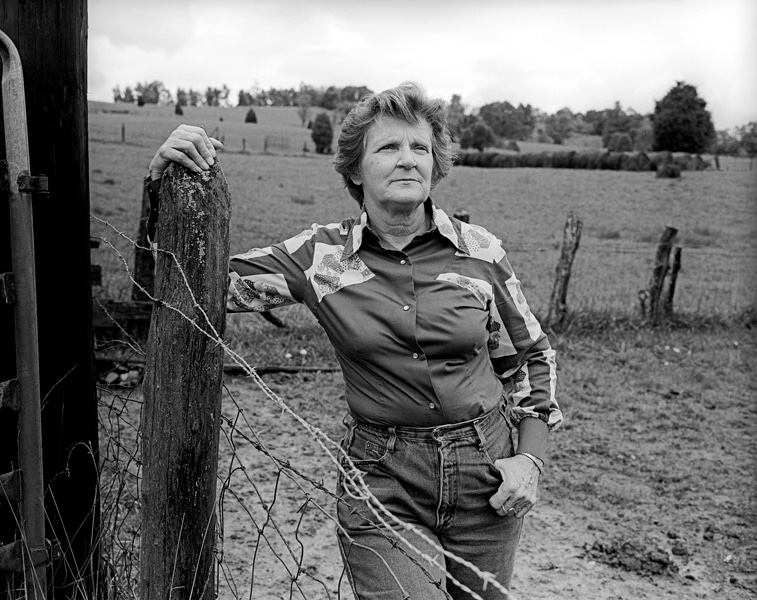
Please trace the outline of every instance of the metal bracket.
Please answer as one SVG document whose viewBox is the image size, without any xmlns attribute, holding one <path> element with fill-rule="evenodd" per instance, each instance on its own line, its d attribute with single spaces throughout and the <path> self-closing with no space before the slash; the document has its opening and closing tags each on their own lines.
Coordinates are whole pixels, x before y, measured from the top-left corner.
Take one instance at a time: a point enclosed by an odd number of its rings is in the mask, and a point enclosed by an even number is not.
<svg viewBox="0 0 757 600">
<path fill-rule="evenodd" d="M 43 174 L 38 176 L 34 176 L 22 173 L 17 180 L 19 192 L 38 193 L 42 193 L 46 194 L 49 193 L 48 178 Z"/>
<path fill-rule="evenodd" d="M 14 411 L 20 411 L 20 387 L 17 379 L 12 379 L 6 381 L 0 382 L 0 408 L 4 407 Z"/>
<path fill-rule="evenodd" d="M 17 502 L 21 500 L 21 470 L 16 470 L 0 475 L 0 498 L 4 498 L 9 501 L 15 501 Z"/>
<path fill-rule="evenodd" d="M 0 275 L 0 301 L 12 305 L 16 303 L 15 280 L 12 272 L 6 272 L 1 274 Z"/>
<path fill-rule="evenodd" d="M 47 548 L 27 548 L 22 540 L 19 540 L 8 544 L 0 546 L 0 571 L 23 572 L 28 562 L 35 566 L 46 564 L 49 560 Z"/>
</svg>

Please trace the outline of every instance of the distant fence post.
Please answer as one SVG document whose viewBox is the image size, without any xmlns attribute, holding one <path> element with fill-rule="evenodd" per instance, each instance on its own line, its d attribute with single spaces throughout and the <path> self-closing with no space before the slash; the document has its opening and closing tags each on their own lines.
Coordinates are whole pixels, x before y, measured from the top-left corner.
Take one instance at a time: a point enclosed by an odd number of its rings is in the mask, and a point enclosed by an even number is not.
<svg viewBox="0 0 757 600">
<path fill-rule="evenodd" d="M 229 246 L 230 197 L 226 181 L 217 163 L 209 171 L 198 175 L 174 164 L 164 174 L 161 190 L 161 208 L 157 237 L 160 250 L 156 262 L 155 294 L 158 299 L 153 309 L 144 388 L 141 560 L 141 600 L 164 600 L 171 597 L 208 600 L 215 597 L 214 581 L 215 507 L 223 359 L 223 351 L 215 339 L 224 333 Z"/>
<path fill-rule="evenodd" d="M 121 143 L 125 143 L 125 124 L 122 124 L 121 129 Z"/>
<path fill-rule="evenodd" d="M 680 271 L 681 263 L 681 255 L 682 251 L 680 247 L 675 247 L 673 251 L 673 256 L 672 263 L 670 267 L 669 278 L 665 281 L 667 281 L 666 289 L 664 290 L 662 304 L 663 310 L 663 314 L 667 317 L 671 316 L 673 312 L 673 301 L 678 273 Z"/>
<path fill-rule="evenodd" d="M 556 277 L 550 301 L 548 313 L 545 323 L 545 327 L 562 323 L 567 313 L 567 294 L 573 261 L 579 246 L 582 229 L 582 221 L 570 211 L 565 223 L 561 255 L 556 268 Z"/>
<path fill-rule="evenodd" d="M 658 244 L 653 270 L 648 288 L 639 292 L 640 303 L 642 315 L 649 317 L 653 325 L 658 324 L 662 316 L 672 310 L 672 295 L 674 291 L 675 281 L 673 281 L 673 285 L 668 287 L 667 298 L 663 293 L 666 277 L 670 268 L 670 256 L 672 245 L 678 230 L 670 226 L 666 226 Z M 679 265 L 680 269 L 680 253 L 678 253 Z"/>
</svg>

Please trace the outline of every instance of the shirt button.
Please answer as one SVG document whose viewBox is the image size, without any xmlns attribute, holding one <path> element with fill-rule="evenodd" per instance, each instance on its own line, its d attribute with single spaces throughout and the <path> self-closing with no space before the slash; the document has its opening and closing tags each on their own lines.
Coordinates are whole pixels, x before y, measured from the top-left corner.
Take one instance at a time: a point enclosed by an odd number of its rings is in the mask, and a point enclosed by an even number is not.
<svg viewBox="0 0 757 600">
<path fill-rule="evenodd" d="M 429 408 L 433 410 L 434 408 L 435 410 L 435 404 L 432 402 L 430 402 L 428 406 L 429 406 Z"/>
<path fill-rule="evenodd" d="M 409 305 L 405 305 L 404 307 L 403 305 L 403 310 L 406 311 L 407 311 L 411 308 L 410 307 Z"/>
<path fill-rule="evenodd" d="M 419 356 L 419 354 L 417 353 L 413 353 L 412 357 L 415 359 L 417 359 Z"/>
<path fill-rule="evenodd" d="M 402 265 L 406 264 L 406 260 L 404 259 L 403 258 L 400 262 L 401 266 Z"/>
</svg>

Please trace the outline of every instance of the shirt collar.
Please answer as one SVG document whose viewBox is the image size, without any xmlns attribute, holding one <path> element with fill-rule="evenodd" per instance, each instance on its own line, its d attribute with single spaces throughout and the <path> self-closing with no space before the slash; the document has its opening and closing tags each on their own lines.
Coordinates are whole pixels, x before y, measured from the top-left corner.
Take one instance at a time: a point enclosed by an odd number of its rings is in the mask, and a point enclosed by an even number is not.
<svg viewBox="0 0 757 600">
<path fill-rule="evenodd" d="M 439 207 L 438 207 L 430 197 L 426 200 L 426 208 L 431 208 L 432 221 L 438 232 L 452 243 L 458 251 L 467 255 L 471 254 L 463 238 L 462 226 L 462 222 L 457 219 L 452 219 Z M 364 208 L 359 218 L 354 224 L 347 238 L 341 257 L 342 261 L 349 259 L 359 250 L 363 242 L 363 237 L 365 230 L 368 226 L 368 216 Z"/>
</svg>

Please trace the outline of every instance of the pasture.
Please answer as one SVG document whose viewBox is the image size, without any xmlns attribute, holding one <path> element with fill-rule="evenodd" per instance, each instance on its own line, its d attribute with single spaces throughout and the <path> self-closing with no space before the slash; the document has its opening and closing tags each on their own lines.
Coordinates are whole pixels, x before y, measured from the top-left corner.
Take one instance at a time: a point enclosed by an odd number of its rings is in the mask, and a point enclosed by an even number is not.
<svg viewBox="0 0 757 600">
<path fill-rule="evenodd" d="M 455 168 L 432 195 L 448 213 L 461 209 L 501 238 L 535 314 L 546 313 L 566 217 L 572 210 L 585 224 L 567 297 L 572 320 L 566 330 L 552 337 L 558 353 L 559 399 L 566 415 L 565 426 L 554 434 L 539 505 L 526 520 L 513 588 L 514 598 L 751 598 L 757 590 L 754 473 L 755 450 L 754 309 L 757 256 L 757 183 L 747 161 L 721 159 L 722 171 L 685 172 L 680 180 L 656 179 L 653 173 L 599 171 Z M 114 230 L 135 237 L 141 199 L 141 181 L 156 147 L 181 121 L 200 125 L 226 139 L 220 161 L 232 194 L 231 250 L 240 252 L 294 235 L 314 222 L 330 223 L 358 211 L 326 157 L 300 151 L 311 139 L 293 109 L 256 108 L 258 124 L 244 124 L 245 109 L 186 109 L 182 118 L 167 107 L 130 108 L 128 113 L 108 112 L 114 105 L 95 105 L 90 115 L 91 233 L 109 241 L 92 251 L 92 260 L 103 267 L 103 285 L 94 292 L 103 299 L 127 300 L 131 287 L 123 264 L 132 265 L 133 246 Z M 296 598 L 350 598 L 333 537 L 332 465 L 308 434 L 247 378 L 226 378 L 220 480 L 222 529 L 220 597 L 280 598 L 301 586 Z M 103 449 L 105 517 L 113 537 L 108 551 L 116 588 L 126 595 L 134 591 L 138 476 L 137 469 L 140 387 L 124 385 L 102 387 Z M 299 306 L 276 311 L 289 327 L 279 330 L 255 315 L 229 316 L 226 339 L 251 365 L 336 366 L 330 347 L 310 314 Z M 265 375 L 266 384 L 294 410 L 333 439 L 340 437 L 343 395 L 339 372 Z M 648 285 L 656 243 L 666 224 L 678 228 L 682 257 L 672 324 L 652 331 L 638 317 L 638 291 Z M 265 135 L 291 138 L 291 152 L 262 154 Z"/>
</svg>

